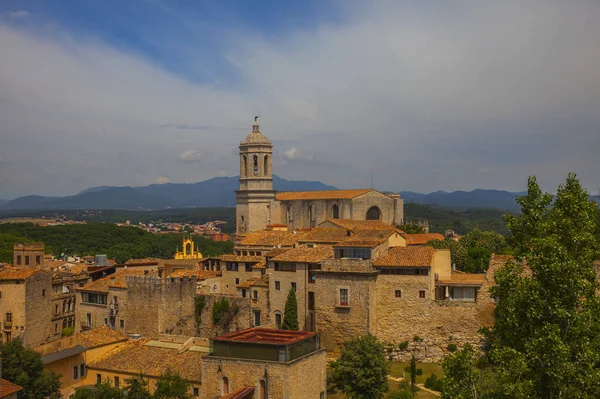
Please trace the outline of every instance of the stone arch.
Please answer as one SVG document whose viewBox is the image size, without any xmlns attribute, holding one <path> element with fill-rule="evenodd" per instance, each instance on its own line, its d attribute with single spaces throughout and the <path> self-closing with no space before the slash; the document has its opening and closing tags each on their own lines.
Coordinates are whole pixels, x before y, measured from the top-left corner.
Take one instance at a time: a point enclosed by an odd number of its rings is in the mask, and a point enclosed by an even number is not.
<svg viewBox="0 0 600 399">
<path fill-rule="evenodd" d="M 242 155 L 241 164 L 241 168 L 240 173 L 241 177 L 247 177 L 247 157 L 246 155 Z"/>
<path fill-rule="evenodd" d="M 266 383 L 264 379 L 261 379 L 259 382 L 258 399 L 266 399 L 267 397 L 267 387 Z"/>
<path fill-rule="evenodd" d="M 338 204 L 333 204 L 332 209 L 332 219 L 339 219 L 340 217 L 340 208 Z"/>
<path fill-rule="evenodd" d="M 365 219 L 368 220 L 381 220 L 381 212 L 380 208 L 376 206 L 371 206 L 366 213 L 366 215 Z"/>
<path fill-rule="evenodd" d="M 258 155 L 253 155 L 253 174 L 254 176 L 258 176 L 259 166 L 258 159 Z"/>
<path fill-rule="evenodd" d="M 221 379 L 221 393 L 222 397 L 224 395 L 229 394 L 229 381 L 228 377 L 224 376 Z"/>
<path fill-rule="evenodd" d="M 265 155 L 264 158 L 263 170 L 264 176 L 268 176 L 269 174 L 269 155 Z"/>
</svg>

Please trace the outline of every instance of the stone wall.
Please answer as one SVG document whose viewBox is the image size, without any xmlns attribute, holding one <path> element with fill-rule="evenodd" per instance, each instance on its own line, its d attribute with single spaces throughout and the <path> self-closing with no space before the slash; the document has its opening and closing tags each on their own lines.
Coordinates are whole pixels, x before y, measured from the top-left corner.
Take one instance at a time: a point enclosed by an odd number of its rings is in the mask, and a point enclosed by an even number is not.
<svg viewBox="0 0 600 399">
<path fill-rule="evenodd" d="M 308 265 L 304 263 L 296 263 L 296 271 L 274 271 L 274 262 L 269 262 L 268 266 L 269 280 L 269 285 L 270 311 L 272 319 L 275 320 L 275 313 L 280 312 L 283 316 L 286 301 L 293 283 L 296 283 L 296 297 L 298 308 L 298 325 L 301 330 L 306 329 L 307 311 L 307 305 L 308 291 L 312 291 L 314 284 L 308 282 Z M 276 289 L 277 281 L 279 284 L 279 290 Z"/>
<path fill-rule="evenodd" d="M 245 298 L 235 296 L 221 295 L 201 295 L 204 299 L 204 305 L 200 314 L 199 321 L 197 325 L 197 334 L 193 334 L 201 337 L 210 338 L 227 333 L 252 327 L 251 312 L 251 301 L 249 297 Z M 214 304 L 221 299 L 226 299 L 231 306 L 237 307 L 237 312 L 230 323 L 226 326 L 213 324 L 213 312 Z"/>
<path fill-rule="evenodd" d="M 27 346 L 34 347 L 55 338 L 52 329 L 53 324 L 51 322 L 53 309 L 52 306 L 52 278 L 50 274 L 45 272 L 38 272 L 26 280 L 25 287 L 26 304 L 25 311 L 25 333 L 23 336 L 23 343 Z"/>
<path fill-rule="evenodd" d="M 212 399 L 220 397 L 224 392 L 224 377 L 228 380 L 229 394 L 245 386 L 256 387 L 255 396 L 259 397 L 263 385 L 269 399 L 318 399 L 322 393 L 326 393 L 326 356 L 325 351 L 321 350 L 287 363 L 207 356 L 203 358 L 202 367 L 202 391 L 201 398 L 206 399 Z"/>
<path fill-rule="evenodd" d="M 381 211 L 381 221 L 390 225 L 394 223 L 395 213 L 396 209 L 395 206 L 394 199 L 384 194 L 374 191 L 372 191 L 352 199 L 351 219 L 358 220 L 365 220 L 368 209 L 376 205 Z"/>
<path fill-rule="evenodd" d="M 25 334 L 26 318 L 26 311 L 25 313 L 26 303 L 25 284 L 17 284 L 12 280 L 0 280 L 0 287 L 1 296 L 0 303 L 0 321 L 2 325 L 2 330 L 0 331 L 2 335 L 2 341 L 6 341 L 6 333 L 10 333 L 12 338 L 21 337 Z M 12 327 L 9 328 L 6 321 L 7 313 L 12 313 Z"/>
</svg>

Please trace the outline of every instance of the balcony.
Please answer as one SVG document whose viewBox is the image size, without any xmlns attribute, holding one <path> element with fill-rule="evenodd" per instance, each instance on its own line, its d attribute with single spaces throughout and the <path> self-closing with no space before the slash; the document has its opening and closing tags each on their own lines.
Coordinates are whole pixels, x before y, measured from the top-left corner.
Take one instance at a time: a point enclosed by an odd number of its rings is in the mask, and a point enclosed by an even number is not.
<svg viewBox="0 0 600 399">
<path fill-rule="evenodd" d="M 12 325 L 13 327 L 12 321 L 4 321 L 3 326 L 4 329 L 8 330 L 12 330 Z"/>
</svg>

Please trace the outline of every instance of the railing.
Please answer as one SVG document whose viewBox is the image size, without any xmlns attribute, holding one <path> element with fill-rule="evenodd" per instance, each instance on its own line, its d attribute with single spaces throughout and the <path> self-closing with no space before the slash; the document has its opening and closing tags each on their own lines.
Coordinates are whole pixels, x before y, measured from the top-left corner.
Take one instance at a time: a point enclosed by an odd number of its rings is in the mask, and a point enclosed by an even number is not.
<svg viewBox="0 0 600 399">
<path fill-rule="evenodd" d="M 4 329 L 12 329 L 12 321 L 4 321 Z"/>
</svg>

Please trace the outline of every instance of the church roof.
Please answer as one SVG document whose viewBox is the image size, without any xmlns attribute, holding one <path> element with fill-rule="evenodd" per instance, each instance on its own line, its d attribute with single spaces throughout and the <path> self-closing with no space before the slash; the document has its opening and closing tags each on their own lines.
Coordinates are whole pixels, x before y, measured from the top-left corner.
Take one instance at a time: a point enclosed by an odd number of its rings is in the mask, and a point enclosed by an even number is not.
<svg viewBox="0 0 600 399">
<path fill-rule="evenodd" d="M 349 190 L 336 190 L 314 191 L 285 192 L 280 192 L 276 193 L 276 200 L 282 201 L 297 200 L 319 200 L 342 199 L 350 199 L 362 195 L 371 191 L 377 191 L 373 189 L 353 189 Z"/>
<path fill-rule="evenodd" d="M 259 131 L 259 126 L 256 122 L 253 126 L 253 131 L 247 135 L 247 136 L 244 141 L 241 142 L 242 145 L 249 144 L 267 144 L 272 145 L 271 141 Z"/>
<path fill-rule="evenodd" d="M 393 226 L 378 220 L 364 220 L 342 219 L 329 219 L 318 226 L 326 224 L 333 224 L 343 228 L 355 231 L 356 230 L 381 230 L 396 231 L 400 233 L 401 231 Z"/>
</svg>

